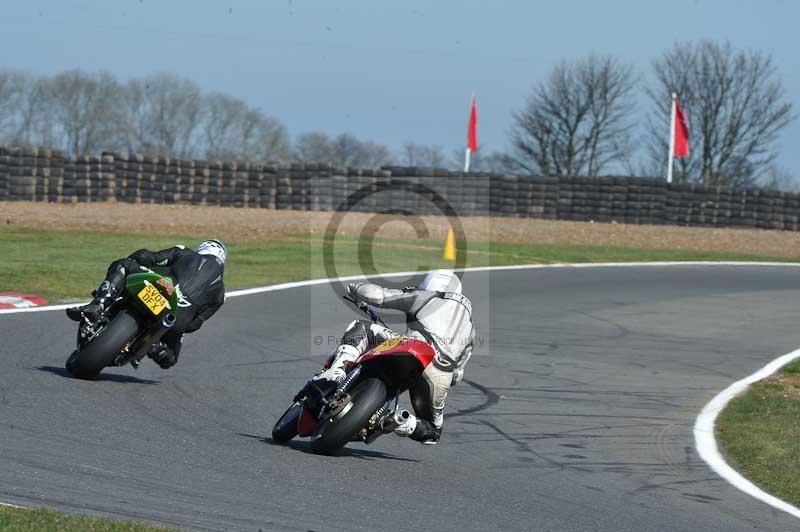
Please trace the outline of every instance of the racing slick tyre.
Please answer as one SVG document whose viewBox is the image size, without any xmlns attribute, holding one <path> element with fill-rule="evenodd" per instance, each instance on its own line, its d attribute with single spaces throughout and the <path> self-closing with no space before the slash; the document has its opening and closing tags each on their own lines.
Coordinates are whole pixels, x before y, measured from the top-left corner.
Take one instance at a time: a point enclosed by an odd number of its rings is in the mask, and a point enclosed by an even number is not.
<svg viewBox="0 0 800 532">
<path fill-rule="evenodd" d="M 341 412 L 332 417 L 322 420 L 314 434 L 310 446 L 312 451 L 321 454 L 331 454 L 339 450 L 350 441 L 367 423 L 372 415 L 383 405 L 386 400 L 387 391 L 382 381 L 374 378 L 369 378 L 358 384 L 350 393 L 351 401 Z"/>
<path fill-rule="evenodd" d="M 113 319 L 106 328 L 82 348 L 75 351 L 68 359 L 66 363 L 66 368 L 73 376 L 83 379 L 93 379 L 107 366 L 111 364 L 114 359 L 138 332 L 138 324 L 133 316 L 121 310 Z"/>
<path fill-rule="evenodd" d="M 298 434 L 298 421 L 303 407 L 298 403 L 293 403 L 286 411 L 275 424 L 272 431 L 272 438 L 274 442 L 281 443 L 286 443 Z"/>
</svg>

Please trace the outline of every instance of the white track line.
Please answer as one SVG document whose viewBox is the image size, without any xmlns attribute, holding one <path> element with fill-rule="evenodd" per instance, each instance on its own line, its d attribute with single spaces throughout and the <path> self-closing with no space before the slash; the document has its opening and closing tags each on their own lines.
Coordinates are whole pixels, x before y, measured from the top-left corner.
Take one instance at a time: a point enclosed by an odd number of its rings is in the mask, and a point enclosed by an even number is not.
<svg viewBox="0 0 800 532">
<path fill-rule="evenodd" d="M 800 518 L 800 509 L 765 492 L 743 477 L 727 464 L 719 451 L 715 436 L 714 426 L 717 417 L 729 401 L 746 390 L 749 385 L 772 374 L 784 365 L 800 357 L 800 349 L 777 358 L 759 371 L 731 385 L 716 396 L 703 408 L 694 425 L 694 433 L 697 451 L 702 459 L 719 475 L 733 486 L 753 497 L 794 516 Z M 663 267 L 686 266 L 736 266 L 777 267 L 799 267 L 800 263 L 726 261 L 717 262 L 709 261 L 690 261 L 682 262 L 668 261 L 664 262 L 535 264 L 465 268 L 459 271 L 472 272 L 563 268 Z M 331 279 L 324 278 L 264 286 L 227 292 L 225 297 L 236 297 L 328 283 Z M 61 310 L 74 306 L 80 303 L 14 309 L 0 309 L 0 315 Z M 369 276 L 357 275 L 337 278 L 338 282 L 381 277 L 407 277 L 425 272 L 396 272 Z"/>
<path fill-rule="evenodd" d="M 0 506 L 4 506 L 13 508 L 22 509 L 28 509 L 25 507 L 9 503 L 4 502 L 0 502 Z"/>
<path fill-rule="evenodd" d="M 688 261 L 682 262 L 668 261 L 664 262 L 599 263 L 569 263 L 547 264 L 533 264 L 463 268 L 457 271 L 470 272 L 564 268 L 590 268 L 692 266 L 740 266 L 799 267 L 800 263 L 723 261 L 718 262 L 710 261 Z M 226 297 L 235 297 L 328 283 L 332 280 L 328 278 L 290 282 L 238 290 L 226 292 Z M 17 309 L 0 309 L 0 315 L 61 310 L 82 304 L 82 302 L 75 302 L 67 304 L 50 305 Z M 339 281 L 348 281 L 381 277 L 406 277 L 423 273 L 424 272 L 398 272 L 370 275 L 357 275 L 335 278 Z"/>
<path fill-rule="evenodd" d="M 794 516 L 800 518 L 800 509 L 763 491 L 732 468 L 724 459 L 719 451 L 715 436 L 715 421 L 720 413 L 732 399 L 746 391 L 750 385 L 771 375 L 790 362 L 800 357 L 800 348 L 774 360 L 757 372 L 732 384 L 714 397 L 701 411 L 694 425 L 694 434 L 697 451 L 702 459 L 719 475 L 735 487 L 753 497 Z"/>
</svg>

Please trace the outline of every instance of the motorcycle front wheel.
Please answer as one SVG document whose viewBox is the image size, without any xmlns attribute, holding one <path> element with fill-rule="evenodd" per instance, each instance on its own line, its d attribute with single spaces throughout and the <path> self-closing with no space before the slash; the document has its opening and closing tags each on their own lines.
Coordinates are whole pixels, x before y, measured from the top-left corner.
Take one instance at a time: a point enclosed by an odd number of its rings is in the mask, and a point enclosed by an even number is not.
<svg viewBox="0 0 800 532">
<path fill-rule="evenodd" d="M 370 418 L 385 402 L 387 393 L 385 386 L 379 379 L 368 378 L 356 386 L 350 394 L 351 398 L 350 404 L 333 417 L 323 419 L 315 432 L 310 445 L 312 451 L 321 454 L 332 454 L 343 447 L 366 425 Z"/>
<path fill-rule="evenodd" d="M 298 422 L 303 406 L 298 403 L 293 403 L 286 411 L 275 424 L 272 431 L 272 439 L 277 443 L 286 443 L 298 434 Z"/>
<path fill-rule="evenodd" d="M 107 366 L 111 364 L 114 359 L 138 332 L 138 324 L 135 318 L 125 311 L 121 311 L 114 318 L 98 335 L 82 348 L 77 349 L 68 359 L 66 363 L 66 368 L 73 376 L 83 379 L 93 379 Z"/>
</svg>

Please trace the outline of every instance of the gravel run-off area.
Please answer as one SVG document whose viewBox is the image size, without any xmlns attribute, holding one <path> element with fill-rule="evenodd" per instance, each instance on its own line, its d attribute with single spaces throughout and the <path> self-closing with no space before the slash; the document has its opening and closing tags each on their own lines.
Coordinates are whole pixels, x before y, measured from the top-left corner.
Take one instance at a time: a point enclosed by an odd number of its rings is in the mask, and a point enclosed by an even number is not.
<svg viewBox="0 0 800 532">
<path fill-rule="evenodd" d="M 120 203 L 57 204 L 34 202 L 0 202 L 0 223 L 6 227 L 19 227 L 71 231 L 105 231 L 196 236 L 200 238 L 211 236 L 236 240 L 266 240 L 291 238 L 323 233 L 330 223 L 334 213 L 298 211 L 173 205 L 139 205 Z M 756 229 L 738 229 L 559 221 L 497 217 L 461 217 L 460 221 L 467 239 L 477 242 L 552 243 L 662 249 L 732 252 L 787 258 L 800 258 L 800 232 Z M 442 239 L 450 226 L 446 218 L 435 216 L 412 217 L 380 215 L 364 213 L 351 213 L 344 216 L 338 228 L 338 234 L 357 236 L 367 224 L 380 227 L 377 235 L 386 237 L 417 238 L 417 231 L 421 226 L 429 239 Z"/>
</svg>

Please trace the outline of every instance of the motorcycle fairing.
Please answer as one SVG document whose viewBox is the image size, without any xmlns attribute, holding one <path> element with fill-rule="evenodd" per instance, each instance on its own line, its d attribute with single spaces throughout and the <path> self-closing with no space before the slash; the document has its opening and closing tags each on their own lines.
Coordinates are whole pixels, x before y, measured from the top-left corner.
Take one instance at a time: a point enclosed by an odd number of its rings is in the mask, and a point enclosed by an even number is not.
<svg viewBox="0 0 800 532">
<path fill-rule="evenodd" d="M 407 355 L 411 355 L 419 361 L 423 368 L 427 367 L 433 360 L 435 356 L 435 351 L 431 345 L 424 341 L 412 338 L 404 337 L 392 338 L 376 346 L 364 354 L 356 360 L 356 364 L 362 363 L 381 356 L 400 354 Z"/>
</svg>

